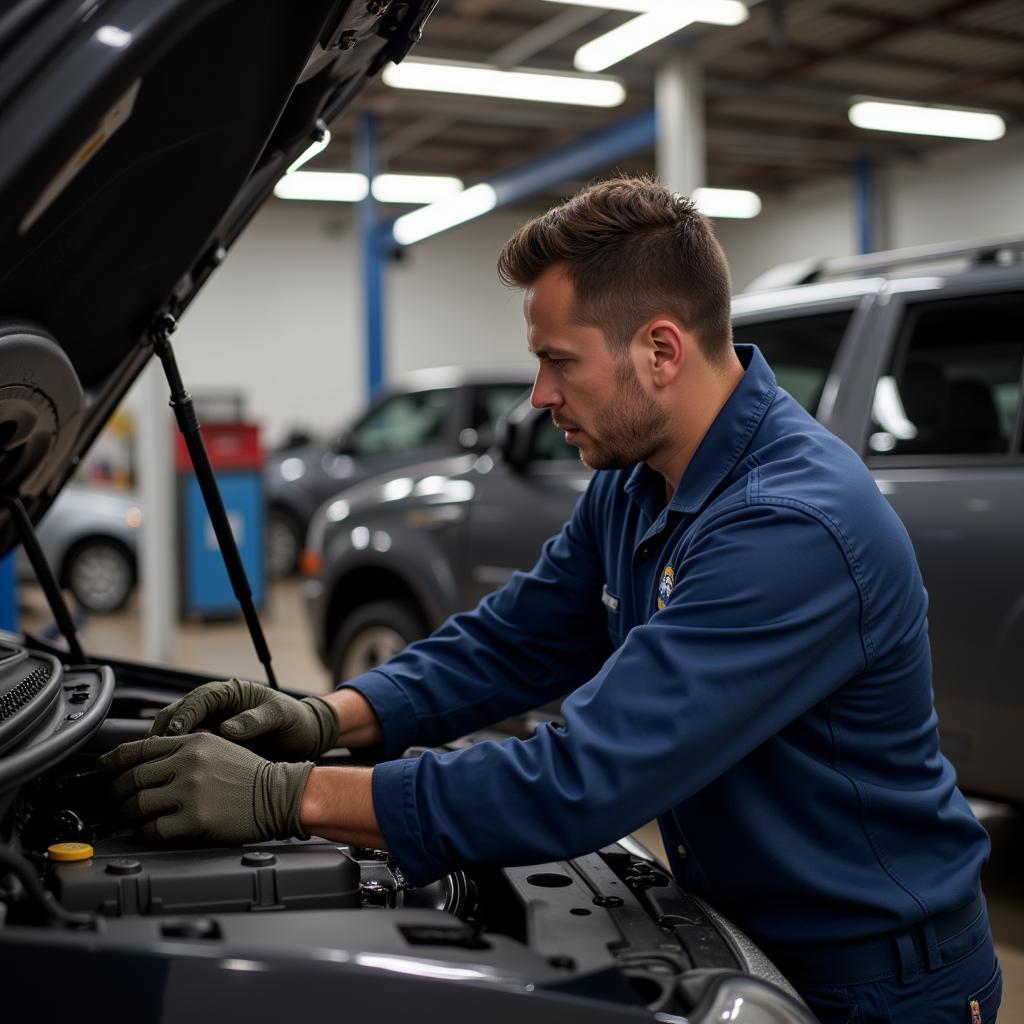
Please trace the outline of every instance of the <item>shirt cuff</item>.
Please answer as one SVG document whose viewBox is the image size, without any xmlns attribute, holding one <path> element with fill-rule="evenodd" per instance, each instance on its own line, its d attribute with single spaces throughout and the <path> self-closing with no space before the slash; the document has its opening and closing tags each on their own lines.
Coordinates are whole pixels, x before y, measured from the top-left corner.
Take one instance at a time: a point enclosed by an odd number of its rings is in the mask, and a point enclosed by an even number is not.
<svg viewBox="0 0 1024 1024">
<path fill-rule="evenodd" d="M 415 794 L 416 775 L 419 757 L 381 763 L 373 767 L 371 788 L 374 812 L 389 852 L 409 883 L 414 886 L 425 885 L 443 876 L 450 868 L 431 855 L 423 843 Z"/>
<path fill-rule="evenodd" d="M 377 717 L 383 733 L 383 757 L 388 758 L 397 757 L 415 742 L 418 730 L 417 717 L 411 700 L 398 683 L 382 671 L 376 669 L 339 685 L 336 689 L 350 688 L 355 689 L 369 702 Z"/>
</svg>

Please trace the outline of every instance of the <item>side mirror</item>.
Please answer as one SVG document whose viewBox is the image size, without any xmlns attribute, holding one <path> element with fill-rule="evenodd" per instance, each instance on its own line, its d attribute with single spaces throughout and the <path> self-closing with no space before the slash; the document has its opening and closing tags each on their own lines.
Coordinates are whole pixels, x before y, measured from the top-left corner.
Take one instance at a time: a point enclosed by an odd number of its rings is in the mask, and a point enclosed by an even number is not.
<svg viewBox="0 0 1024 1024">
<path fill-rule="evenodd" d="M 530 419 L 515 421 L 509 418 L 504 417 L 497 421 L 494 430 L 495 443 L 501 453 L 503 460 L 513 468 L 518 469 L 525 465 L 527 461 L 526 455 L 528 450 L 530 430 Z"/>
<path fill-rule="evenodd" d="M 343 430 L 334 440 L 331 445 L 331 450 L 338 455 L 350 455 L 354 454 L 355 438 L 352 432 L 348 430 Z"/>
</svg>

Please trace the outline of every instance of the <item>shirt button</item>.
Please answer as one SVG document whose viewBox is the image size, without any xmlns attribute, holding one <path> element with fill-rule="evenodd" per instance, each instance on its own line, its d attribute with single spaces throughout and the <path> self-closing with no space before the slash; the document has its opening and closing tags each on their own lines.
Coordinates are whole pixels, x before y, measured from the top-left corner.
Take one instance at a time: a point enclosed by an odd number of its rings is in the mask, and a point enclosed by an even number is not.
<svg viewBox="0 0 1024 1024">
<path fill-rule="evenodd" d="M 676 849 L 676 851 L 681 860 L 686 860 L 688 857 L 688 851 L 684 844 L 679 844 Z"/>
</svg>

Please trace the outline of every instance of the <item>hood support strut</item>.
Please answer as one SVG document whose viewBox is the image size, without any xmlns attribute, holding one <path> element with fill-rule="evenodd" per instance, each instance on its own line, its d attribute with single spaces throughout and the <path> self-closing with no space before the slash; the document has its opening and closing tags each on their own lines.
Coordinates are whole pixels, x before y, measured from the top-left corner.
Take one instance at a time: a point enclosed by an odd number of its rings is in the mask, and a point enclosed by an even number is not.
<svg viewBox="0 0 1024 1024">
<path fill-rule="evenodd" d="M 279 689 L 271 663 L 271 655 L 262 630 L 244 568 L 201 433 L 199 421 L 191 395 L 184 386 L 170 342 L 170 336 L 177 328 L 177 320 L 166 311 L 157 316 L 149 332 L 154 351 L 161 361 L 171 392 L 170 404 L 185 442 L 236 598 L 240 606 L 258 658 L 265 670 L 270 688 Z"/>
<path fill-rule="evenodd" d="M 19 496 L 5 496 L 1 499 L 8 509 L 22 544 L 60 630 L 67 642 L 71 663 L 81 665 L 86 661 L 72 616 L 65 601 L 59 584 L 38 541 L 32 521 Z"/>
</svg>

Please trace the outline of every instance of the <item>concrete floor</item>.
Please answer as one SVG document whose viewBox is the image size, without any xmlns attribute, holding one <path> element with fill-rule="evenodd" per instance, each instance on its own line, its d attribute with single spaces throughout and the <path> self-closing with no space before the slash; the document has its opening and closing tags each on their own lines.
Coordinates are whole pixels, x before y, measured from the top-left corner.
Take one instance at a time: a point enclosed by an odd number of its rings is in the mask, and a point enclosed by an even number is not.
<svg viewBox="0 0 1024 1024">
<path fill-rule="evenodd" d="M 1007 806 L 980 801 L 971 801 L 976 813 L 990 833 L 994 850 L 983 879 L 1004 977 L 1004 992 L 999 1024 L 1024 1024 L 1024 817 Z M 288 582 L 270 587 L 267 607 L 261 616 L 277 676 L 283 686 L 311 693 L 325 693 L 330 685 L 329 675 L 316 658 L 298 583 Z M 204 672 L 212 679 L 236 675 L 257 679 L 264 678 L 241 619 L 208 623 L 194 622 L 181 625 L 176 632 L 173 666 Z M 124 660 L 142 659 L 143 642 L 135 597 L 124 610 L 116 615 L 80 618 L 79 627 L 83 647 L 90 657 L 101 661 L 103 653 Z M 40 590 L 30 586 L 21 588 L 21 627 L 38 631 L 52 621 Z M 665 858 L 657 826 L 652 823 L 636 834 L 656 855 Z"/>
</svg>

